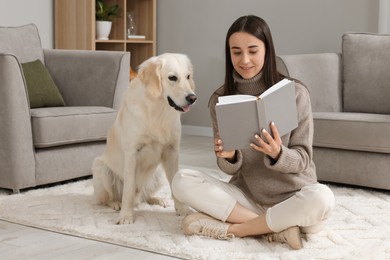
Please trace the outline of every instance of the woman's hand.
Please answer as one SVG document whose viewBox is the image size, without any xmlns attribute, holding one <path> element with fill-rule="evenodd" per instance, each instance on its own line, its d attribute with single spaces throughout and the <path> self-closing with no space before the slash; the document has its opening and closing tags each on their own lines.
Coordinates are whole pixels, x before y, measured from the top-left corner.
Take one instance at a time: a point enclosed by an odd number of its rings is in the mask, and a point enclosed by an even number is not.
<svg viewBox="0 0 390 260">
<path fill-rule="evenodd" d="M 262 133 L 264 137 L 265 137 L 267 141 L 264 141 L 259 135 L 255 135 L 256 141 L 257 139 L 257 144 L 253 143 L 250 144 L 251 147 L 260 152 L 262 152 L 268 155 L 275 160 L 279 158 L 281 151 L 281 146 L 282 142 L 278 131 L 276 125 L 272 122 L 270 126 L 274 137 L 273 139 L 270 133 L 269 133 L 264 129 L 262 129 Z"/>
<path fill-rule="evenodd" d="M 224 151 L 223 149 L 223 145 L 222 141 L 219 137 L 214 138 L 214 150 L 217 157 L 224 158 L 228 160 L 230 160 L 234 159 L 235 155 L 235 150 L 228 151 Z"/>
</svg>

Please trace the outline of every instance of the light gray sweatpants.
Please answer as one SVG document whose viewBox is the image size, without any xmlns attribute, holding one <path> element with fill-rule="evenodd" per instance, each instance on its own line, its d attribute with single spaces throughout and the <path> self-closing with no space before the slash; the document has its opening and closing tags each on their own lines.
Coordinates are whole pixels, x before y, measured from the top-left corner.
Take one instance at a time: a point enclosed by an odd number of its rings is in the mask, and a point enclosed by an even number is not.
<svg viewBox="0 0 390 260">
<path fill-rule="evenodd" d="M 274 232 L 278 232 L 293 226 L 300 226 L 303 233 L 314 233 L 320 231 L 334 208 L 335 200 L 333 193 L 328 187 L 322 184 L 313 184 L 304 187 L 293 196 L 271 207 L 266 208 L 256 203 L 245 195 L 240 189 L 231 184 L 199 171 L 188 169 L 181 169 L 175 176 L 172 182 L 172 192 L 176 199 L 198 211 L 205 213 L 219 220 L 226 221 L 237 202 L 243 206 L 258 214 L 265 213 L 268 227 Z"/>
</svg>

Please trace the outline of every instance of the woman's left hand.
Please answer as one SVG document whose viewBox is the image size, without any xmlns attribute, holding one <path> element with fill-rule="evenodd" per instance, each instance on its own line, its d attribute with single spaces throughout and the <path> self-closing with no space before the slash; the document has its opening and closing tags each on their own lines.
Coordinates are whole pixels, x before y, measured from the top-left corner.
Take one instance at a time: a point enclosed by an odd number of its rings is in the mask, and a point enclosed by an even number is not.
<svg viewBox="0 0 390 260">
<path fill-rule="evenodd" d="M 262 152 L 268 155 L 275 160 L 279 158 L 281 151 L 281 146 L 282 142 L 278 131 L 276 125 L 272 122 L 270 125 L 274 138 L 264 129 L 262 129 L 262 133 L 264 137 L 265 137 L 267 141 L 264 141 L 260 136 L 256 134 L 255 137 L 257 141 L 257 144 L 253 143 L 250 144 L 251 147 L 256 150 L 260 152 Z"/>
</svg>

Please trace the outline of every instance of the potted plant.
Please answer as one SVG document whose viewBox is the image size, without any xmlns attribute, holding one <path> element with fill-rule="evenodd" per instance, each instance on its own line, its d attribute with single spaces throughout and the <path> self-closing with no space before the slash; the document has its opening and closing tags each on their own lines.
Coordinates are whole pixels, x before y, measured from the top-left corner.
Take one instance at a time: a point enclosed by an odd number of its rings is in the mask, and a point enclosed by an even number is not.
<svg viewBox="0 0 390 260">
<path fill-rule="evenodd" d="M 96 0 L 96 37 L 99 40 L 108 40 L 112 25 L 112 19 L 116 17 L 118 17 L 119 11 L 119 7 L 117 4 L 109 6 L 105 4 L 103 0 Z"/>
</svg>

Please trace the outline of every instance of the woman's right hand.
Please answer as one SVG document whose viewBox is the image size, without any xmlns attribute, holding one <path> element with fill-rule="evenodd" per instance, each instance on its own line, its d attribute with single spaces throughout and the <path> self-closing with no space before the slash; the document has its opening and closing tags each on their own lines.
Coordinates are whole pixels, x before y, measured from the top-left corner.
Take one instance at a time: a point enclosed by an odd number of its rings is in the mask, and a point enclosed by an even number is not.
<svg viewBox="0 0 390 260">
<path fill-rule="evenodd" d="M 217 157 L 224 158 L 228 160 L 232 160 L 235 156 L 235 150 L 225 151 L 223 148 L 223 144 L 222 140 L 218 137 L 217 137 L 215 138 L 214 139 L 214 147 L 215 153 Z"/>
</svg>

